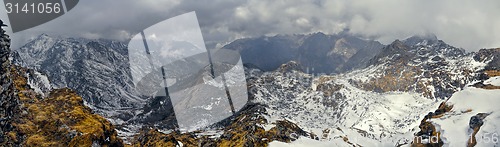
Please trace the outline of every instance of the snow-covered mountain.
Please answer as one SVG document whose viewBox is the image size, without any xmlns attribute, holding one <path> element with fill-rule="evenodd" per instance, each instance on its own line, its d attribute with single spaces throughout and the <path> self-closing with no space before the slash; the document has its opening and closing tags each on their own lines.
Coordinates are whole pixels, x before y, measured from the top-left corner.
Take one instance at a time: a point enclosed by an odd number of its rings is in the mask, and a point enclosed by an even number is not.
<svg viewBox="0 0 500 147">
<path fill-rule="evenodd" d="M 274 72 L 261 72 L 256 69 L 250 70 L 249 77 L 259 77 L 249 83 L 253 86 L 251 91 L 255 96 L 255 102 L 267 105 L 267 112 L 266 119 L 270 122 L 286 119 L 294 122 L 306 131 L 319 135 L 319 142 L 305 138 L 289 145 L 311 144 L 315 142 L 319 145 L 349 146 L 353 144 L 364 146 L 390 146 L 415 144 L 414 139 L 429 111 L 434 112 L 443 102 L 458 106 L 453 108 L 451 114 L 445 113 L 444 116 L 456 118 L 449 119 L 435 120 L 435 124 L 445 123 L 449 128 L 441 130 L 444 145 L 451 146 L 458 145 L 451 139 L 446 139 L 447 135 L 451 138 L 457 138 L 456 134 L 447 132 L 460 131 L 458 138 L 466 139 L 471 133 L 466 127 L 457 129 L 453 128 L 456 120 L 464 121 L 459 126 L 466 126 L 471 116 L 481 113 L 494 114 L 496 109 L 492 107 L 481 107 L 487 103 L 500 98 L 500 92 L 496 90 L 487 91 L 466 86 L 483 79 L 486 67 L 495 68 L 494 58 L 500 53 L 493 50 L 483 50 L 478 53 L 466 53 L 461 49 L 453 47 L 434 37 L 429 38 L 415 36 L 402 41 L 397 40 L 383 48 L 380 53 L 370 60 L 371 65 L 365 68 L 341 74 L 331 75 L 322 75 L 306 74 L 301 71 L 280 69 Z M 500 130 L 495 123 L 498 119 L 494 116 L 489 121 L 489 128 L 484 131 L 489 137 Z M 474 96 L 476 92 L 478 97 L 485 93 L 484 99 L 468 99 L 462 95 Z M 454 114 L 468 109 L 472 109 L 473 113 L 458 116 Z M 490 79 L 484 83 L 496 83 L 499 79 L 490 74 Z M 293 62 L 282 66 L 284 68 L 298 66 Z M 271 128 L 273 123 L 269 123 L 263 128 Z M 488 57 L 478 57 L 484 54 L 489 51 Z M 277 146 L 287 144 L 272 142 Z"/>
<path fill-rule="evenodd" d="M 126 46 L 119 42 L 102 40 L 66 39 L 41 35 L 20 49 L 16 50 L 15 61 L 19 64 L 38 69 L 28 74 L 32 77 L 28 82 L 39 94 L 54 87 L 71 87 L 81 94 L 90 107 L 122 126 L 118 127 L 123 136 L 131 136 L 144 126 L 159 130 L 174 138 L 175 143 L 212 142 L 212 145 L 237 145 L 241 143 L 255 145 L 270 143 L 271 146 L 301 145 L 348 146 L 384 146 L 419 145 L 415 138 L 429 141 L 433 135 L 438 134 L 440 141 L 437 145 L 454 146 L 467 143 L 462 140 L 474 133 L 477 146 L 495 145 L 499 146 L 497 142 L 484 142 L 485 135 L 491 139 L 493 134 L 499 132 L 497 110 L 494 106 L 488 107 L 487 102 L 496 102 L 499 97 L 500 49 L 483 49 L 478 52 L 467 53 L 462 49 L 454 47 L 432 35 L 422 36 L 414 36 L 404 40 L 397 40 L 386 46 L 374 41 L 367 41 L 344 34 L 332 35 L 317 33 L 308 35 L 283 35 L 237 40 L 224 47 L 242 52 L 242 61 L 247 63 L 245 69 L 249 101 L 239 113 L 209 127 L 195 132 L 180 134 L 165 129 L 176 119 L 170 108 L 164 107 L 168 97 L 141 97 L 134 91 L 129 69 Z M 190 88 L 183 93 L 210 96 L 210 91 L 220 90 L 211 88 Z M 198 78 L 182 77 L 196 83 L 205 83 L 210 75 L 203 69 Z M 190 104 L 199 104 L 199 99 L 186 98 L 182 105 L 189 109 Z M 162 133 L 149 132 L 143 139 L 157 141 L 154 136 Z M 213 109 L 207 105 L 199 109 Z M 218 83 L 207 83 L 217 88 Z M 209 104 L 217 104 L 218 99 Z M 335 74 L 316 74 L 326 72 Z M 48 78 L 52 84 L 47 86 Z M 180 82 L 175 84 L 193 84 Z M 294 141 L 290 144 L 281 142 Z"/>
<path fill-rule="evenodd" d="M 57 88 L 67 87 L 76 90 L 85 100 L 85 102 L 97 112 L 106 116 L 111 116 L 121 114 L 121 110 L 140 107 L 144 104 L 144 98 L 140 97 L 134 89 L 130 74 L 127 50 L 126 46 L 121 42 L 106 40 L 91 40 L 79 38 L 68 38 L 52 37 L 45 34 L 42 34 L 25 45 L 20 48 L 15 50 L 14 56 L 16 64 L 22 65 L 36 70 L 48 76 L 52 87 Z"/>
</svg>

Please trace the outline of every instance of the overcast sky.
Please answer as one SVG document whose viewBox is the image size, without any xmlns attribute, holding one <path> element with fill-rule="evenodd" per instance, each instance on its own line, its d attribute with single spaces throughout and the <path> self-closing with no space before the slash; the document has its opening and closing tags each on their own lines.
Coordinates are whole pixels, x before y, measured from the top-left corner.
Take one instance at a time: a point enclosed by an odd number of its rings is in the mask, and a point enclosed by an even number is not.
<svg viewBox="0 0 500 147">
<path fill-rule="evenodd" d="M 246 37 L 253 37 L 265 35 L 322 32 L 329 34 L 333 34 L 348 28 L 351 33 L 374 39 L 386 44 L 396 39 L 404 39 L 415 34 L 433 33 L 449 44 L 472 51 L 484 48 L 500 47 L 500 0 L 482 0 L 478 1 L 466 0 L 415 0 L 411 1 L 395 0 L 369 0 L 363 1 L 341 0 L 244 0 L 240 1 L 232 0 L 82 0 L 73 10 L 61 17 L 32 29 L 12 34 L 14 43 L 21 43 L 23 39 L 37 34 L 44 33 L 51 35 L 62 35 L 76 37 L 119 39 L 133 35 L 134 31 L 168 18 L 192 11 L 196 11 L 205 41 L 209 44 L 224 44 L 235 39 Z M 6 20 L 6 13 L 1 13 L 0 18 Z"/>
</svg>

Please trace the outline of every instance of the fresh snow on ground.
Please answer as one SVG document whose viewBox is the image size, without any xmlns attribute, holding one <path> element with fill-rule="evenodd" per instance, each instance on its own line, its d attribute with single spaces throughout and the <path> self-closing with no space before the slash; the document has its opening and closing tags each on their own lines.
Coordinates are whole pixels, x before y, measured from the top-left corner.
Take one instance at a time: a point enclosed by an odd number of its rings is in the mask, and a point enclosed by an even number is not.
<svg viewBox="0 0 500 147">
<path fill-rule="evenodd" d="M 272 147 L 278 147 L 337 146 L 353 146 L 343 141 L 344 137 L 348 138 L 349 142 L 365 146 L 394 146 L 399 143 L 403 143 L 400 138 L 412 139 L 414 134 L 418 129 L 419 122 L 410 122 L 408 127 L 392 127 L 398 124 L 394 121 L 400 120 L 409 116 L 422 118 L 424 113 L 437 108 L 437 103 L 425 103 L 426 99 L 420 99 L 409 93 L 388 93 L 373 98 L 378 101 L 367 104 L 363 97 L 357 97 L 360 106 L 365 106 L 365 111 L 360 116 L 356 116 L 356 113 L 350 114 L 343 118 L 345 120 L 339 127 L 334 129 L 330 128 L 329 139 L 324 139 L 316 140 L 304 137 L 300 137 L 296 141 L 289 143 L 274 141 L 269 144 Z M 430 120 L 436 127 L 438 131 L 442 133 L 441 137 L 447 147 L 460 146 L 466 146 L 468 140 L 473 131 L 469 127 L 469 122 L 471 117 L 479 113 L 485 113 L 490 114 L 484 119 L 484 123 L 475 137 L 478 142 L 476 146 L 480 147 L 487 146 L 500 146 L 500 107 L 496 106 L 500 103 L 500 90 L 489 90 L 472 87 L 465 87 L 464 90 L 455 93 L 446 103 L 453 105 L 453 109 L 440 118 L 435 118 Z M 376 134 L 384 131 L 388 132 L 392 131 L 397 133 L 384 138 L 375 138 L 361 134 L 352 128 L 364 130 L 370 133 Z M 296 122 L 304 128 L 311 128 L 312 124 L 316 124 L 316 128 L 329 127 L 321 122 L 311 122 L 307 123 L 300 120 Z M 374 126 L 377 122 L 387 130 L 378 130 L 367 126 Z M 500 78 L 494 77 L 486 81 L 493 83 L 500 82 Z M 420 107 L 428 107 L 429 110 L 414 110 L 414 116 L 410 110 Z M 321 131 L 321 129 L 309 129 L 316 134 Z M 287 115 L 287 117 L 293 117 L 293 115 Z"/>
<path fill-rule="evenodd" d="M 262 125 L 267 129 L 273 127 L 273 122 L 284 119 L 291 120 L 306 131 L 311 132 L 318 136 L 319 141 L 305 138 L 299 139 L 297 143 L 291 143 L 292 146 L 299 146 L 303 144 L 307 146 L 318 141 L 317 146 L 325 145 L 330 146 L 352 146 L 343 140 L 348 138 L 348 142 L 365 146 L 392 146 L 411 143 L 415 133 L 419 131 L 418 127 L 427 113 L 435 111 L 445 99 L 432 99 L 424 97 L 421 93 L 409 92 L 393 92 L 379 93 L 363 90 L 351 85 L 350 79 L 362 82 L 366 82 L 370 79 L 378 76 L 385 71 L 384 65 L 375 65 L 367 68 L 337 75 L 316 77 L 312 75 L 298 72 L 288 73 L 263 73 L 257 81 L 256 86 L 255 102 L 268 105 L 267 112 L 268 124 Z M 485 64 L 474 60 L 470 54 L 462 58 L 445 58 L 449 66 L 442 70 L 449 71 L 451 81 L 452 79 L 466 84 L 470 79 L 462 73 L 463 69 L 470 69 L 476 72 L 484 68 Z M 317 87 L 323 83 L 340 89 L 335 90 L 331 96 L 327 96 Z M 468 127 L 468 122 L 471 116 L 476 114 L 469 113 L 471 115 L 457 118 L 466 123 L 462 124 Z M 490 79 L 484 83 L 498 85 L 500 81 Z M 432 81 L 434 77 L 420 77 L 421 81 Z M 433 84 L 426 87 L 429 91 L 436 92 Z M 286 144 L 274 141 L 271 145 L 281 146 Z M 485 121 L 499 116 L 492 115 L 487 117 Z M 462 87 L 452 87 L 459 91 Z M 482 106 L 481 102 L 477 102 L 477 106 Z M 467 131 L 467 127 L 458 131 Z M 464 92 L 472 89 L 467 87 Z M 462 103 L 458 100 L 463 106 L 469 102 Z M 449 126 L 444 125 L 443 131 Z M 441 124 L 436 123 L 438 129 Z M 489 124 L 482 127 L 489 128 Z M 443 132 L 444 139 L 448 139 Z M 448 102 L 454 102 L 453 98 Z M 330 133 L 324 133 L 327 129 Z M 451 135 L 456 133 L 450 131 Z M 330 90 L 335 88 L 329 87 Z"/>
<path fill-rule="evenodd" d="M 269 129 L 275 125 L 271 124 L 277 120 L 290 120 L 306 131 L 311 132 L 318 135 L 320 141 L 326 141 L 320 144 L 339 146 L 338 142 L 348 145 L 343 139 L 344 136 L 353 143 L 365 146 L 383 146 L 407 143 L 413 138 L 413 133 L 417 132 L 419 123 L 427 113 L 435 110 L 442 101 L 425 98 L 421 94 L 409 92 L 397 92 L 379 93 L 362 90 L 355 87 L 349 83 L 347 78 L 342 75 L 332 76 L 325 76 L 331 80 L 326 81 L 327 84 L 338 85 L 342 85 L 342 88 L 333 94 L 333 96 L 325 97 L 323 92 L 319 91 L 315 88 L 318 84 L 316 81 L 311 84 L 307 84 L 306 80 L 318 80 L 302 73 L 295 73 L 282 75 L 278 74 L 264 73 L 262 79 L 269 77 L 274 77 L 273 82 L 265 81 L 257 82 L 256 102 L 267 104 L 267 119 L 269 123 L 262 127 Z M 330 133 L 323 133 L 324 130 L 330 130 Z M 295 144 L 300 146 L 300 142 Z"/>
<path fill-rule="evenodd" d="M 489 79 L 484 82 L 486 84 L 490 84 L 496 86 L 500 86 L 500 76 L 496 77 L 493 77 Z"/>
<path fill-rule="evenodd" d="M 483 120 L 484 124 L 476 135 L 476 139 L 478 143 L 476 146 L 480 147 L 485 146 L 500 146 L 500 107 L 497 105 L 500 104 L 500 90 L 489 90 L 472 87 L 467 87 L 462 91 L 458 92 L 453 95 L 447 103 L 453 105 L 452 112 L 448 113 L 441 118 L 431 120 L 434 124 L 439 125 L 441 130 L 443 139 L 445 142 L 445 146 L 465 146 L 473 131 L 469 126 L 469 122 L 471 117 L 479 113 L 485 113 L 490 114 Z M 500 81 L 500 77 L 494 77 L 486 81 L 498 84 Z M 471 110 L 471 112 L 466 112 L 467 110 Z"/>
<path fill-rule="evenodd" d="M 351 146 L 345 143 L 345 142 L 341 140 L 325 141 L 320 141 L 304 137 L 300 137 L 300 138 L 290 143 L 286 143 L 277 141 L 273 141 L 269 143 L 269 147 L 307 147 L 311 146 L 318 147 L 330 147 L 334 146 L 343 147 L 347 147 Z"/>
<path fill-rule="evenodd" d="M 27 82 L 30 87 L 34 89 L 35 92 L 44 96 L 46 92 L 50 91 L 52 88 L 52 87 L 47 76 L 42 74 L 39 72 L 35 71 L 33 75 L 30 75 L 27 73 L 26 77 L 29 77 Z"/>
</svg>

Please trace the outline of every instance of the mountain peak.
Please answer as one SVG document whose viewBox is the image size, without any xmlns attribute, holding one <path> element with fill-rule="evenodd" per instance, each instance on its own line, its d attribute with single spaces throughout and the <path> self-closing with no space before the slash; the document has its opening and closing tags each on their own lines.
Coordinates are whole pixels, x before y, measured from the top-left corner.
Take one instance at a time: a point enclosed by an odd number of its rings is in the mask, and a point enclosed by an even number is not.
<svg viewBox="0 0 500 147">
<path fill-rule="evenodd" d="M 414 35 L 414 36 L 408 38 L 403 41 L 406 45 L 411 46 L 421 44 L 432 44 L 438 41 L 439 41 L 436 35 L 431 33 L 427 33 L 427 34 Z"/>
<path fill-rule="evenodd" d="M 404 48 L 406 48 L 404 46 L 406 45 L 405 42 L 401 41 L 397 39 L 397 40 L 394 41 L 390 44 L 387 46 L 394 48 L 401 48 L 399 49 Z"/>
<path fill-rule="evenodd" d="M 375 57 L 371 59 L 368 65 L 380 64 L 381 63 L 385 62 L 392 57 L 394 57 L 396 54 L 396 58 L 399 59 L 404 57 L 405 58 L 407 57 L 409 53 L 408 51 L 412 49 L 411 48 L 403 42 L 399 40 L 395 40 L 390 44 L 384 47 Z"/>
<path fill-rule="evenodd" d="M 300 63 L 299 63 L 295 61 L 290 61 L 286 63 L 281 65 L 279 69 L 279 71 L 281 71 L 283 73 L 295 71 L 302 71 L 302 67 L 301 67 Z"/>
<path fill-rule="evenodd" d="M 52 38 L 52 37 L 45 33 L 43 33 L 33 38 L 32 41 L 37 40 L 46 40 Z"/>
<path fill-rule="evenodd" d="M 325 38 L 329 36 L 329 35 L 326 34 L 322 32 L 318 32 L 310 34 L 310 37 L 313 38 Z"/>
<path fill-rule="evenodd" d="M 427 34 L 423 34 L 415 35 L 409 38 L 417 38 L 425 40 L 438 40 L 437 36 L 435 34 L 431 33 L 425 33 Z"/>
</svg>

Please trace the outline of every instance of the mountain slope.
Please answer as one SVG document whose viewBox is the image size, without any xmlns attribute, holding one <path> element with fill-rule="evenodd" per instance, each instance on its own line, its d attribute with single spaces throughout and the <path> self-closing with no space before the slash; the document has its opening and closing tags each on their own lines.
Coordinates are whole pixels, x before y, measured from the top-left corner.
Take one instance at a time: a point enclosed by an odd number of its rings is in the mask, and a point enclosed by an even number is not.
<svg viewBox="0 0 500 147">
<path fill-rule="evenodd" d="M 49 81 L 46 76 L 33 70 L 17 66 L 10 63 L 9 54 L 11 53 L 10 46 L 10 40 L 3 29 L 0 29 L 1 33 L 0 46 L 1 51 L 0 53 L 1 73 L 0 102 L 2 103 L 0 125 L 0 145 L 3 146 L 123 146 L 121 139 L 117 137 L 117 133 L 111 123 L 104 118 L 96 114 L 93 114 L 91 109 L 83 105 L 83 99 L 74 92 L 68 89 L 59 89 L 55 90 L 51 89 Z"/>
<path fill-rule="evenodd" d="M 440 40 L 415 36 L 403 41 L 396 41 L 382 49 L 382 52 L 370 60 L 371 65 L 366 68 L 357 70 L 343 74 L 316 77 L 299 71 L 280 70 L 273 72 L 256 72 L 252 77 L 259 77 L 251 83 L 255 98 L 255 102 L 268 105 L 267 109 L 268 115 L 267 120 L 271 122 L 284 119 L 292 120 L 303 129 L 325 137 L 319 140 L 342 146 L 347 144 L 342 144 L 343 140 L 364 146 L 380 145 L 387 146 L 399 145 L 412 143 L 414 135 L 420 129 L 421 121 L 428 116 L 427 112 L 433 112 L 444 101 L 467 85 L 481 78 L 485 69 L 495 64 L 490 56 L 481 61 L 476 53 L 466 53 L 462 50 L 448 45 Z M 464 119 L 470 119 L 467 115 Z M 494 56 L 499 53 L 489 55 Z"/>
<path fill-rule="evenodd" d="M 383 48 L 378 42 L 364 40 L 343 34 L 331 35 L 318 33 L 309 35 L 286 35 L 237 40 L 227 46 L 242 53 L 243 58 L 250 66 L 244 69 L 247 83 L 249 101 L 242 110 L 230 117 L 205 128 L 201 128 L 192 132 L 182 133 L 175 129 L 169 130 L 170 120 L 175 119 L 175 115 L 164 107 L 167 97 L 147 98 L 126 97 L 134 94 L 127 76 L 129 72 L 116 67 L 129 69 L 122 62 L 128 62 L 124 56 L 122 44 L 110 41 L 92 41 L 80 39 L 56 39 L 42 35 L 19 51 L 18 57 L 24 58 L 39 57 L 19 63 L 43 70 L 40 72 L 28 72 L 33 78 L 26 83 L 37 91 L 38 95 L 47 94 L 54 87 L 64 86 L 80 88 L 78 92 L 91 97 L 85 99 L 93 109 L 109 115 L 115 114 L 132 121 L 115 123 L 129 126 L 119 126 L 121 137 L 129 137 L 127 141 L 136 146 L 162 145 L 211 146 L 219 145 L 240 146 L 290 145 L 314 143 L 339 146 L 368 146 L 427 145 L 413 140 L 417 137 L 428 139 L 437 134 L 440 138 L 439 143 L 430 145 L 466 145 L 464 141 L 456 141 L 475 133 L 476 145 L 485 145 L 477 138 L 498 130 L 495 124 L 497 117 L 494 107 L 479 107 L 490 101 L 496 101 L 498 85 L 498 58 L 500 54 L 498 49 L 484 49 L 477 52 L 467 53 L 462 49 L 451 46 L 433 36 L 415 36 L 401 41 L 397 40 Z M 186 76 L 175 80 L 190 79 L 187 83 L 179 82 L 174 84 L 207 84 L 210 88 L 199 88 L 187 89 L 181 93 L 208 96 L 221 88 L 219 82 L 206 82 L 210 76 L 206 67 L 200 66 L 204 69 L 198 72 L 199 77 Z M 200 99 L 188 97 L 181 105 L 185 108 L 200 103 Z M 57 84 L 46 87 L 44 73 Z M 342 72 L 338 74 L 324 75 L 313 74 L 317 72 Z M 104 109 L 111 106 L 117 106 L 118 112 Z M 92 95 L 108 96 L 105 98 L 92 99 Z M 212 107 L 199 107 L 199 109 L 212 109 Z M 474 96 L 482 96 L 481 98 L 469 99 Z M 120 113 L 133 110 L 134 113 Z M 463 129 L 453 129 L 454 125 Z M 309 73 L 312 68 L 319 69 Z M 80 83 L 71 83 L 75 79 Z M 111 81 L 111 85 L 103 85 Z M 117 93 L 111 89 L 119 89 Z M 219 100 L 212 101 L 215 105 Z"/>
<path fill-rule="evenodd" d="M 47 75 L 51 82 L 51 86 L 55 88 L 62 88 L 67 87 L 76 90 L 94 110 L 107 116 L 112 116 L 130 112 L 119 110 L 139 107 L 144 104 L 145 98 L 139 97 L 133 85 L 130 73 L 128 61 L 128 55 L 126 46 L 120 42 L 104 40 L 94 40 L 67 38 L 67 39 L 52 37 L 45 34 L 41 35 L 19 49 L 15 50 L 14 56 L 16 64 L 35 69 Z"/>
<path fill-rule="evenodd" d="M 360 71 L 368 73 L 369 77 L 355 78 L 350 82 L 363 89 L 377 92 L 398 91 L 414 91 L 419 93 L 423 93 L 425 97 L 432 98 L 445 99 L 450 97 L 453 93 L 461 89 L 466 84 L 479 76 L 477 71 L 481 70 L 486 66 L 485 62 L 491 62 L 486 60 L 478 60 L 474 59 L 474 53 L 467 53 L 463 50 L 449 45 L 440 40 L 435 39 L 429 40 L 415 36 L 403 41 L 397 40 L 385 47 L 380 53 L 370 60 L 370 66 Z"/>
</svg>

